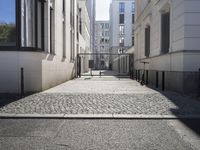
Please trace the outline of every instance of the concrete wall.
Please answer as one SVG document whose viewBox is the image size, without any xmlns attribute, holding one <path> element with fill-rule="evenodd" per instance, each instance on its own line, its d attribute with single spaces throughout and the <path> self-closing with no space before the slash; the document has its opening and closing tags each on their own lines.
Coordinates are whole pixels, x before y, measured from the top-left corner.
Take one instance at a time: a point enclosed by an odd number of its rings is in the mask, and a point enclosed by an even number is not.
<svg viewBox="0 0 200 150">
<path fill-rule="evenodd" d="M 182 92 L 193 93 L 197 92 L 198 82 L 198 70 L 200 67 L 200 24 L 199 20 L 200 16 L 200 1 L 176 0 L 166 0 L 160 1 L 156 0 L 149 3 L 143 3 L 139 0 L 136 0 L 137 15 L 136 19 L 135 28 L 135 68 L 139 70 L 143 69 L 143 64 L 140 62 L 145 61 L 150 63 L 146 65 L 146 69 L 153 72 L 158 71 L 166 71 L 166 88 L 172 90 Z M 161 14 L 164 10 L 170 8 L 170 46 L 169 53 L 165 54 L 161 54 Z M 150 55 L 148 59 L 145 55 L 145 26 L 150 25 L 151 28 Z M 149 79 L 151 83 L 154 83 L 155 75 L 150 75 Z"/>
<path fill-rule="evenodd" d="M 64 82 L 73 78 L 76 74 L 76 61 L 71 61 L 70 56 L 71 51 L 70 40 L 70 1 L 66 1 L 66 14 L 65 18 L 66 22 L 65 26 L 66 30 L 66 47 L 64 50 L 63 36 L 63 32 L 64 30 L 62 24 L 63 19 L 62 8 L 62 0 L 56 0 L 55 3 L 55 50 L 55 54 L 50 54 L 49 51 L 50 47 L 50 43 L 49 32 L 50 32 L 49 25 L 49 13 L 50 0 L 45 5 L 45 22 L 46 26 L 45 31 L 45 48 L 44 52 L 35 52 L 11 51 L 0 51 L 0 93 L 20 93 L 21 85 L 21 76 L 20 69 L 24 67 L 24 88 L 25 92 L 38 92 L 47 89 Z M 66 54 L 65 58 L 63 54 L 63 50 Z M 75 51 L 75 55 L 77 54 L 76 49 L 72 49 Z"/>
</svg>

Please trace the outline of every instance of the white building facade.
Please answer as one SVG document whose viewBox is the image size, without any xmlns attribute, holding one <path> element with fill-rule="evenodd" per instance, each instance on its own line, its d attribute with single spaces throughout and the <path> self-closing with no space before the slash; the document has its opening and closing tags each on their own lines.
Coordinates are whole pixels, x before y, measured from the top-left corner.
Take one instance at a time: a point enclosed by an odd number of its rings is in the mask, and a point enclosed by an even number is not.
<svg viewBox="0 0 200 150">
<path fill-rule="evenodd" d="M 112 0 L 111 4 L 110 5 L 110 49 L 112 52 L 113 53 L 125 53 L 127 49 L 134 45 L 134 30 L 133 32 L 134 26 L 134 20 L 135 8 L 135 4 L 134 0 Z"/>
<path fill-rule="evenodd" d="M 135 35 L 135 67 L 137 76 L 140 76 L 140 79 L 144 68 L 144 62 L 147 63 L 145 67 L 146 71 L 145 75 L 145 79 L 151 84 L 164 89 L 176 91 L 186 93 L 198 93 L 199 89 L 198 85 L 199 81 L 200 55 L 200 1 L 196 0 L 193 1 L 187 0 L 136 0 L 136 12 Z"/>
<path fill-rule="evenodd" d="M 0 11 L 0 58 L 0 93 L 4 93 L 39 92 L 57 85 L 73 78 L 76 76 L 76 57 L 82 44 L 78 40 L 78 22 L 79 12 L 78 5 L 76 0 L 4 0 L 0 0 L 0 6 L 6 8 L 2 12 L 2 8 Z"/>
<path fill-rule="evenodd" d="M 90 20 L 86 0 L 78 0 L 78 7 L 79 11 L 78 18 L 78 23 L 77 30 L 79 34 L 77 39 L 79 44 L 79 49 L 78 53 L 91 53 L 91 45 L 90 26 Z M 88 72 L 89 70 L 88 66 L 88 62 L 90 58 L 88 55 L 82 55 L 81 58 L 80 62 L 81 66 L 80 71 L 82 73 Z"/>
<path fill-rule="evenodd" d="M 90 20 L 90 48 L 93 53 L 94 50 L 94 45 L 95 31 L 94 33 L 95 29 L 96 13 L 96 0 L 86 0 L 86 5 L 87 7 Z"/>
<path fill-rule="evenodd" d="M 110 33 L 110 28 L 109 21 L 96 21 L 95 26 L 95 44 L 94 49 L 96 54 L 99 54 L 104 53 L 104 55 L 95 55 L 95 68 L 108 69 L 109 65 L 109 60 L 110 56 L 109 55 L 105 55 L 106 53 L 110 53 L 109 49 Z"/>
</svg>

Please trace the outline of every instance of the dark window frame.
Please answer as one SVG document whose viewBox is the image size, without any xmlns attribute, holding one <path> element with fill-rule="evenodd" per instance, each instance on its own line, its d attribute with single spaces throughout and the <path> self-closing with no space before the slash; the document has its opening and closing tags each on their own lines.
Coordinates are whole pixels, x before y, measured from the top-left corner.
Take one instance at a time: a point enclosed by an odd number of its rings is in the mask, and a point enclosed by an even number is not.
<svg viewBox="0 0 200 150">
<path fill-rule="evenodd" d="M 132 24 L 136 23 L 135 22 L 135 14 L 132 14 Z"/>
<path fill-rule="evenodd" d="M 21 0 L 15 0 L 15 13 L 16 31 L 16 45 L 14 46 L 1 46 L 0 44 L 0 51 L 28 51 L 41 52 L 45 51 L 44 48 L 44 36 L 45 32 L 44 28 L 44 3 L 47 1 L 45 0 L 36 0 L 35 3 L 36 3 L 35 8 L 35 30 L 37 31 L 35 37 L 35 47 L 22 47 L 21 42 L 21 9 Z M 38 6 L 38 2 L 41 2 L 41 6 L 43 11 L 41 11 L 41 48 L 38 48 L 38 12 L 37 10 Z"/>
<path fill-rule="evenodd" d="M 150 56 L 150 50 L 151 42 L 150 44 L 151 40 L 151 29 L 150 25 L 146 25 L 148 26 L 145 28 L 145 56 L 148 57 Z"/>
<path fill-rule="evenodd" d="M 161 54 L 164 54 L 169 53 L 170 45 L 170 33 L 171 35 L 170 30 L 170 9 L 169 11 L 161 14 Z"/>
<path fill-rule="evenodd" d="M 119 14 L 119 24 L 125 24 L 125 14 Z M 122 16 L 123 16 L 123 17 L 122 18 Z"/>
</svg>

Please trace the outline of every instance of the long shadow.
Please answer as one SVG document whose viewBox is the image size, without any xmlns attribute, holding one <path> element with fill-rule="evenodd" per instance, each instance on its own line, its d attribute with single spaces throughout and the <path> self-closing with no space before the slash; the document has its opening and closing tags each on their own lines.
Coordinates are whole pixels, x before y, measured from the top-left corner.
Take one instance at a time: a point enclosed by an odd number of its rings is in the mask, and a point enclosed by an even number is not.
<svg viewBox="0 0 200 150">
<path fill-rule="evenodd" d="M 154 90 L 155 90 L 161 94 L 178 107 L 176 109 L 172 108 L 171 107 L 169 111 L 174 115 L 177 116 L 178 120 L 180 121 L 189 128 L 193 131 L 199 136 L 200 136 L 200 100 L 196 97 L 192 97 L 178 93 L 169 91 L 163 91 L 160 89 L 155 88 L 152 86 L 147 86 L 150 88 Z"/>
<path fill-rule="evenodd" d="M 23 96 L 22 96 L 18 94 L 0 94 L 0 108 L 1 108 L 9 104 L 17 101 L 28 96 L 33 95 L 31 94 L 27 94 Z"/>
</svg>

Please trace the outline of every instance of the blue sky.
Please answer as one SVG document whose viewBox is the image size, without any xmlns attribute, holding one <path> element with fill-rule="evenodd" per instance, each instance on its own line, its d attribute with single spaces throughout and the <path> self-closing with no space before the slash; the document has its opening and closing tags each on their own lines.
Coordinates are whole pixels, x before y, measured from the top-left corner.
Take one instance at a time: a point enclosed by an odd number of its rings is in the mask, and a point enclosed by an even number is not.
<svg viewBox="0 0 200 150">
<path fill-rule="evenodd" d="M 0 22 L 6 22 L 11 23 L 15 22 L 15 0 L 0 0 Z M 109 11 L 110 1 L 112 0 L 96 0 L 96 20 L 109 20 Z"/>
<path fill-rule="evenodd" d="M 109 20 L 109 9 L 111 0 L 96 0 L 96 20 Z"/>
<path fill-rule="evenodd" d="M 15 0 L 0 0 L 0 22 L 14 23 L 15 21 Z"/>
</svg>

